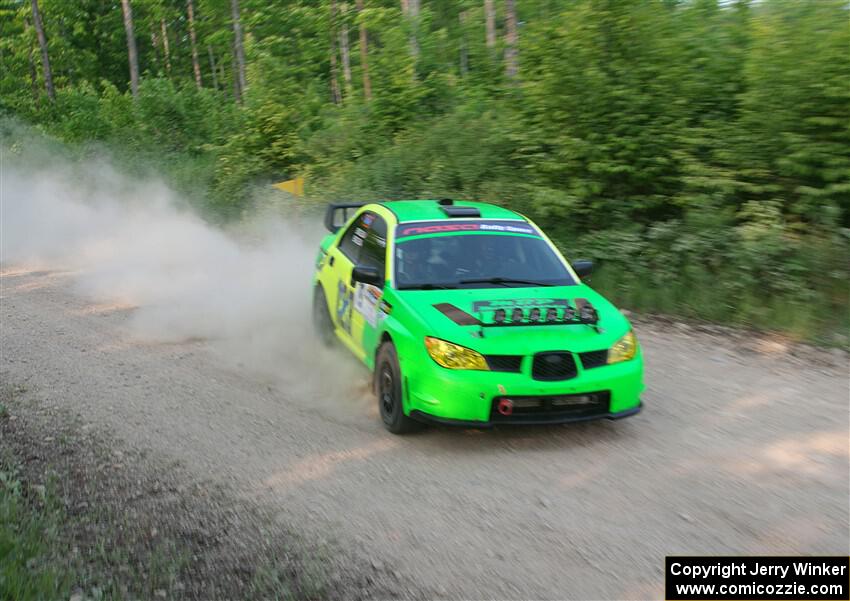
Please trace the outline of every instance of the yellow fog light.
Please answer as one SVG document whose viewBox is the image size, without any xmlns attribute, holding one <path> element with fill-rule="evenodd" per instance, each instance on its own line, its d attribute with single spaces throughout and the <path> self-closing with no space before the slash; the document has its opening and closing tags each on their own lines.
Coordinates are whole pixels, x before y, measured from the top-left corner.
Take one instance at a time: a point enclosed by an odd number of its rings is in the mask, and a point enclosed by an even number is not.
<svg viewBox="0 0 850 601">
<path fill-rule="evenodd" d="M 432 359 L 440 365 L 450 369 L 485 370 L 490 370 L 484 357 L 479 353 L 471 349 L 432 337 L 425 337 L 425 344 L 428 352 Z"/>
<path fill-rule="evenodd" d="M 630 331 L 614 344 L 609 351 L 607 363 L 610 364 L 629 360 L 635 357 L 637 350 L 637 341 L 635 335 Z"/>
</svg>

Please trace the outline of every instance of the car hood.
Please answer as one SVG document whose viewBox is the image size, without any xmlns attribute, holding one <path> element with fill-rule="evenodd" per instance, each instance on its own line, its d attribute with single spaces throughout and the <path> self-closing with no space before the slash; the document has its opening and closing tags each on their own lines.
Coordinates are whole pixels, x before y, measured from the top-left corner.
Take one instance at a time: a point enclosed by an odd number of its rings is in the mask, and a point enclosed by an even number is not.
<svg viewBox="0 0 850 601">
<path fill-rule="evenodd" d="M 429 335 L 472 348 L 484 354 L 529 354 L 551 350 L 569 350 L 575 352 L 607 349 L 630 329 L 629 321 L 605 298 L 584 284 L 570 286 L 548 287 L 516 287 L 422 291 L 418 290 L 399 291 L 399 296 L 412 311 L 420 316 Z M 509 321 L 512 307 L 521 306 L 526 314 L 534 307 L 540 308 L 543 316 L 549 306 L 563 307 L 566 300 L 574 308 L 577 300 L 589 302 L 595 309 L 599 317 L 597 327 L 584 324 L 534 324 L 481 326 L 493 322 L 493 313 L 496 307 L 505 307 Z"/>
</svg>

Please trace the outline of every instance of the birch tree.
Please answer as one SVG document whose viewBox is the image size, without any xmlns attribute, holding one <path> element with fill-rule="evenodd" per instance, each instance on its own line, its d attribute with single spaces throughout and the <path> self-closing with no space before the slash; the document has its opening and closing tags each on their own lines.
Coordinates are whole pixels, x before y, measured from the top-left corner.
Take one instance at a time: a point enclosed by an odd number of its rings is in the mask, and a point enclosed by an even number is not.
<svg viewBox="0 0 850 601">
<path fill-rule="evenodd" d="M 360 57 L 364 96 L 365 100 L 369 101 L 372 98 L 371 83 L 369 76 L 368 57 L 368 36 L 365 23 L 361 17 L 359 27 L 359 35 Z M 358 15 L 362 17 L 364 6 L 364 0 L 356 0 Z"/>
<path fill-rule="evenodd" d="M 343 4 L 341 10 L 342 15 L 341 18 L 339 38 L 340 38 L 340 49 L 345 86 L 347 91 L 352 87 L 352 77 L 350 61 L 350 51 L 349 34 L 347 18 L 347 4 Z"/>
<path fill-rule="evenodd" d="M 516 79 L 518 72 L 518 43 L 517 20 L 515 0 L 505 0 L 506 33 L 505 40 L 506 44 L 505 53 L 505 68 L 508 79 Z"/>
<path fill-rule="evenodd" d="M 238 102 L 242 101 L 243 95 L 247 87 L 246 74 L 246 66 L 243 36 L 240 14 L 239 0 L 231 0 L 231 9 L 232 25 L 234 36 L 234 52 L 236 76 L 235 83 L 236 97 Z"/>
<path fill-rule="evenodd" d="M 123 19 L 127 43 L 129 68 L 130 72 L 131 91 L 134 98 L 138 97 L 139 79 L 139 72 L 137 48 L 135 39 L 133 18 L 130 0 L 121 0 L 122 4 Z"/>
<path fill-rule="evenodd" d="M 194 5 L 193 0 L 187 0 L 187 11 L 188 23 L 191 51 L 193 70 L 196 86 L 200 89 L 202 86 L 202 81 L 201 72 L 198 54 L 195 24 Z"/>
<path fill-rule="evenodd" d="M 496 43 L 495 9 L 494 0 L 484 0 L 484 4 L 486 35 L 486 47 L 492 51 L 495 49 Z"/>
<path fill-rule="evenodd" d="M 47 95 L 51 102 L 55 102 L 55 92 L 48 52 L 47 41 L 38 5 L 37 0 L 32 0 L 31 4 L 32 10 L 33 24 L 36 30 L 38 40 L 41 52 L 43 72 Z"/>
</svg>

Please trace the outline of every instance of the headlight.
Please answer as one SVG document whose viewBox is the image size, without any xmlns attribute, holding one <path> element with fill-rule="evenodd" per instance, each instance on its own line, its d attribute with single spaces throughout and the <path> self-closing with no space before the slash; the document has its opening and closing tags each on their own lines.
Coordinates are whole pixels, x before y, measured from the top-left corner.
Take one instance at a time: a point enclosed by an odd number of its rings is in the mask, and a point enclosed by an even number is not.
<svg viewBox="0 0 850 601">
<path fill-rule="evenodd" d="M 426 337 L 425 340 L 426 349 L 433 360 L 442 366 L 451 369 L 484 370 L 490 370 L 484 357 L 479 353 L 471 349 L 432 337 Z"/>
<path fill-rule="evenodd" d="M 635 357 L 637 350 L 637 341 L 635 335 L 630 331 L 614 344 L 609 351 L 607 363 L 610 364 L 629 360 Z"/>
</svg>

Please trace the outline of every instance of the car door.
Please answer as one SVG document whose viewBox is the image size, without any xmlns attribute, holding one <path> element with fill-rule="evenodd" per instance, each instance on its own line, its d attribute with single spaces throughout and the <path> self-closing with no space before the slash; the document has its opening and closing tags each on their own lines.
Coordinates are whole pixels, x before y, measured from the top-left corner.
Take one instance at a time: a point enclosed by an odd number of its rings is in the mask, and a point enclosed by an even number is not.
<svg viewBox="0 0 850 601">
<path fill-rule="evenodd" d="M 376 345 L 380 303 L 383 292 L 387 258 L 387 223 L 381 215 L 373 214 L 366 217 L 361 225 L 366 232 L 359 256 L 358 265 L 373 267 L 382 275 L 382 281 L 377 284 L 365 284 L 355 281 L 353 289 L 351 328 L 353 342 L 357 347 L 361 357 L 374 355 Z"/>
<path fill-rule="evenodd" d="M 364 336 L 368 339 L 373 339 L 377 316 L 377 303 L 381 295 L 382 287 L 353 282 L 351 278 L 354 265 L 363 264 L 377 267 L 382 275 L 386 260 L 386 221 L 374 212 L 366 210 L 357 215 L 342 235 L 336 245 L 330 249 L 327 261 L 330 277 L 325 283 L 331 314 L 340 339 L 360 358 L 364 357 Z"/>
<path fill-rule="evenodd" d="M 353 268 L 359 259 L 360 250 L 365 238 L 365 231 L 360 227 L 364 212 L 355 217 L 340 237 L 337 244 L 332 247 L 328 253 L 327 264 L 329 277 L 325 281 L 326 294 L 332 319 L 337 329 L 338 335 L 347 345 L 351 346 L 351 307 L 354 289 L 351 283 L 351 276 Z"/>
</svg>

